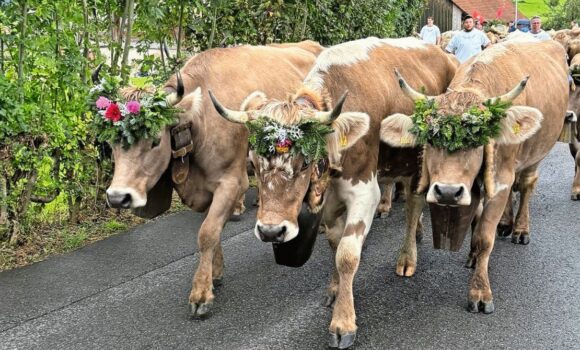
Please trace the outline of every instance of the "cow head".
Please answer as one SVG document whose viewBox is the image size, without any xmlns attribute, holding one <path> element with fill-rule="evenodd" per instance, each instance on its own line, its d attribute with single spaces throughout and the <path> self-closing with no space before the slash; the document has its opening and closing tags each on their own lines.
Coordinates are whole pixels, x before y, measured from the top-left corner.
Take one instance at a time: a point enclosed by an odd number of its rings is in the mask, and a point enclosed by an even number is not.
<svg viewBox="0 0 580 350">
<path fill-rule="evenodd" d="M 166 125 L 156 136 L 145 139 L 139 140 L 128 147 L 118 144 L 112 144 L 114 163 L 114 173 L 112 181 L 106 192 L 109 205 L 114 208 L 141 208 L 148 205 L 148 193 L 153 193 L 155 188 L 160 186 L 162 176 L 166 173 L 172 156 L 172 148 L 170 130 L 176 125 Z M 177 88 L 167 95 L 167 105 L 179 107 L 179 123 L 183 123 L 190 119 L 196 103 L 200 95 L 199 89 L 184 97 L 184 89 L 182 80 L 178 72 L 178 79 Z M 163 197 L 171 196 L 172 186 L 170 181 L 166 181 L 169 186 L 164 187 L 168 190 L 163 192 Z M 154 192 L 159 196 L 159 188 Z M 160 200 L 156 198 L 153 202 Z"/>
<path fill-rule="evenodd" d="M 422 176 L 417 192 L 427 191 L 427 202 L 443 205 L 460 206 L 470 205 L 471 201 L 470 191 L 477 177 L 484 165 L 493 164 L 493 144 L 518 144 L 529 138 L 539 129 L 542 118 L 541 112 L 534 108 L 523 106 L 511 106 L 505 112 L 505 116 L 501 118 L 494 128 L 499 126 L 499 131 L 493 140 L 486 144 L 473 143 L 466 147 L 447 148 L 434 146 L 432 139 L 427 139 L 424 147 Z M 406 95 L 416 101 L 421 100 L 431 102 L 436 108 L 437 121 L 430 120 L 426 123 L 437 123 L 442 127 L 437 131 L 445 134 L 447 125 L 444 118 L 473 118 L 472 106 L 484 109 L 483 103 L 487 101 L 488 105 L 512 101 L 524 90 L 528 77 L 521 81 L 513 90 L 502 96 L 487 99 L 472 91 L 452 91 L 436 97 L 426 96 L 410 88 L 399 74 L 399 83 Z M 414 147 L 418 143 L 416 127 L 412 133 L 414 122 L 410 115 L 396 114 L 384 119 L 381 125 L 381 141 L 395 147 Z M 492 197 L 495 192 L 492 188 L 493 179 L 485 179 L 486 189 Z M 469 132 L 478 133 L 477 129 L 470 129 Z M 483 124 L 482 128 L 492 126 Z M 450 133 L 449 138 L 455 137 Z M 484 119 L 481 118 L 473 123 Z"/>
<path fill-rule="evenodd" d="M 320 180 L 325 176 L 324 165 L 330 159 L 330 166 L 336 168 L 335 161 L 340 158 L 340 152 L 352 146 L 369 130 L 369 118 L 367 114 L 354 112 L 341 113 L 346 96 L 346 92 L 331 110 L 329 100 L 322 97 L 319 93 L 303 88 L 286 101 L 268 100 L 263 93 L 255 92 L 244 101 L 241 112 L 230 110 L 222 106 L 210 92 L 216 110 L 226 119 L 236 123 L 246 123 L 250 131 L 250 142 L 252 146 L 252 157 L 260 190 L 260 202 L 255 229 L 256 236 L 264 242 L 288 242 L 298 235 L 299 227 L 298 218 L 301 206 L 310 189 L 318 192 L 312 197 L 320 199 L 326 187 Z M 311 209 L 318 211 L 322 205 L 322 199 L 319 206 Z M 273 134 L 272 128 L 278 128 L 277 134 Z M 293 133 L 294 137 L 285 137 Z M 269 139 L 264 145 L 263 139 Z M 318 139 L 314 133 L 319 133 Z"/>
<path fill-rule="evenodd" d="M 570 69 L 569 73 L 571 78 L 570 85 L 569 99 L 566 117 L 567 121 L 577 121 L 578 114 L 580 113 L 580 55 L 575 55 L 572 59 L 570 65 Z"/>
</svg>

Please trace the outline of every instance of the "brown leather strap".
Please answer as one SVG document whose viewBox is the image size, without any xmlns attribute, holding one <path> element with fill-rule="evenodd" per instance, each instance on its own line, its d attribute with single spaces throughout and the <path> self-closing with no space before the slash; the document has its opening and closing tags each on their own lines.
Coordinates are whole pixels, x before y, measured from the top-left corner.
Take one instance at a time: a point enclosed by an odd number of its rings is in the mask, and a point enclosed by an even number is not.
<svg viewBox="0 0 580 350">
<path fill-rule="evenodd" d="M 189 157 L 187 156 L 193 149 L 193 145 L 191 131 L 191 122 L 182 124 L 171 129 L 171 140 L 172 156 L 174 159 L 171 166 L 172 167 L 171 172 L 173 183 L 180 184 L 185 182 L 188 176 L 189 168 Z"/>
<path fill-rule="evenodd" d="M 171 131 L 171 138 L 172 154 L 173 158 L 180 158 L 184 157 L 193 150 L 193 145 L 191 131 L 191 122 L 183 124 L 174 127 Z"/>
</svg>

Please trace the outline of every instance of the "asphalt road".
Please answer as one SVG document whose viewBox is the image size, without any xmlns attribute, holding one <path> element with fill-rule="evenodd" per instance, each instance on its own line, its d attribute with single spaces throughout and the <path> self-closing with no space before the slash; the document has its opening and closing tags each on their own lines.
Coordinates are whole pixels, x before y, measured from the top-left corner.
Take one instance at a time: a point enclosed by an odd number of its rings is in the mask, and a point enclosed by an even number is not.
<svg viewBox="0 0 580 350">
<path fill-rule="evenodd" d="M 252 208 L 239 222 L 229 222 L 222 237 L 226 266 L 223 283 L 216 291 L 216 300 L 210 317 L 201 321 L 188 316 L 188 298 L 193 270 L 198 261 L 194 234 L 200 226 L 202 215 L 183 212 L 160 219 L 71 253 L 23 268 L 0 273 L 0 349 L 326 349 L 331 310 L 320 306 L 331 270 L 330 250 L 323 236 L 319 236 L 313 256 L 304 267 L 296 269 L 275 265 L 271 246 L 258 241 L 252 233 L 255 212 Z M 425 237 L 419 248 L 418 270 L 414 277 L 405 279 L 394 274 L 397 252 L 403 240 L 403 203 L 396 203 L 390 218 L 375 220 L 367 241 L 354 286 L 358 333 L 355 349 L 580 349 L 580 202 L 570 202 L 569 195 L 573 173 L 573 162 L 566 145 L 558 144 L 543 164 L 538 188 L 531 205 L 531 242 L 528 246 L 514 245 L 509 239 L 497 240 L 490 262 L 490 274 L 496 310 L 491 316 L 466 312 L 468 280 L 472 271 L 463 267 L 467 254 L 467 240 L 459 253 L 433 250 L 430 234 L 430 220 L 427 212 Z"/>
</svg>

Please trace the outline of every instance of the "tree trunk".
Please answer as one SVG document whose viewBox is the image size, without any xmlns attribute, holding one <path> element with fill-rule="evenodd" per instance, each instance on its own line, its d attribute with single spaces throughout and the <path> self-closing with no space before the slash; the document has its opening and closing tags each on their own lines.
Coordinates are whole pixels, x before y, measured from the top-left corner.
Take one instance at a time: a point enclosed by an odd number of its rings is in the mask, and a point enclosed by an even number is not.
<svg viewBox="0 0 580 350">
<path fill-rule="evenodd" d="M 184 7 L 183 0 L 181 0 L 180 3 L 180 12 L 178 26 L 178 35 L 177 39 L 176 56 L 178 62 L 180 62 L 181 55 L 180 54 L 181 49 L 182 31 L 182 27 L 184 12 Z"/>
<path fill-rule="evenodd" d="M 128 59 L 131 48 L 131 39 L 132 35 L 131 35 L 133 19 L 134 4 L 134 0 L 127 0 L 127 4 L 128 10 L 126 19 L 125 47 L 124 45 L 123 57 L 121 67 L 121 76 L 125 84 L 129 72 L 128 69 Z"/>
<path fill-rule="evenodd" d="M 1 175 L 0 176 L 0 226 L 3 226 L 7 224 L 8 218 L 8 214 L 7 199 L 8 195 L 7 190 L 7 183 L 6 179 L 3 174 Z"/>
<path fill-rule="evenodd" d="M 21 12 L 22 20 L 20 30 L 19 56 L 18 67 L 18 76 L 20 91 L 20 97 L 21 103 L 24 99 L 23 86 L 23 65 L 25 52 L 25 48 L 24 41 L 27 28 L 26 22 L 27 18 L 27 0 L 22 0 L 21 7 Z"/>
<path fill-rule="evenodd" d="M 164 43 L 164 41 L 165 40 L 161 39 L 159 41 L 159 46 L 160 54 L 163 70 L 164 77 L 167 74 L 166 69 L 166 63 L 164 51 L 163 47 Z"/>
<path fill-rule="evenodd" d="M 217 2 L 214 2 L 215 6 L 214 8 L 214 12 L 212 18 L 212 25 L 210 35 L 209 37 L 208 48 L 209 49 L 213 47 L 213 43 L 216 30 L 217 12 Z"/>
<path fill-rule="evenodd" d="M 118 72 L 117 66 L 119 57 L 122 50 L 123 42 L 123 31 L 125 27 L 126 22 L 128 18 L 129 4 L 133 0 L 126 0 L 123 14 L 121 18 L 120 24 L 118 30 L 117 46 L 115 49 L 115 53 L 111 52 L 112 58 L 111 70 L 113 75 L 116 75 Z M 114 30 L 114 23 L 112 23 L 112 34 Z"/>
<path fill-rule="evenodd" d="M 4 74 L 4 43 L 3 39 L 0 38 L 0 74 Z"/>
<path fill-rule="evenodd" d="M 88 9 L 86 0 L 82 0 L 83 12 L 83 57 L 85 58 L 85 62 L 83 64 L 83 68 L 81 72 L 81 80 L 84 86 L 87 82 L 86 76 L 89 52 L 88 43 L 89 39 L 88 28 Z"/>
<path fill-rule="evenodd" d="M 79 215 L 81 203 L 81 197 L 79 196 L 75 196 L 73 201 L 73 197 L 69 195 L 68 197 L 69 215 L 68 222 L 70 225 L 74 225 L 79 223 Z"/>
</svg>

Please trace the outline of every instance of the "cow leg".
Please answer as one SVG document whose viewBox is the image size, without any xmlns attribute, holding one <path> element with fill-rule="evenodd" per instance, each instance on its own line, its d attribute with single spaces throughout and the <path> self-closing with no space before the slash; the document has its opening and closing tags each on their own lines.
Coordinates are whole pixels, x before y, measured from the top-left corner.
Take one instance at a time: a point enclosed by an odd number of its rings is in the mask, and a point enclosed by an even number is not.
<svg viewBox="0 0 580 350">
<path fill-rule="evenodd" d="M 346 225 L 337 248 L 336 259 L 336 268 L 338 272 L 339 279 L 338 292 L 329 329 L 330 333 L 329 347 L 344 349 L 354 344 L 357 329 L 352 286 L 354 277 L 359 265 L 363 243 L 372 223 L 375 209 L 380 199 L 380 190 L 375 177 L 370 182 L 351 185 L 349 181 L 340 180 L 341 197 L 346 206 Z"/>
<path fill-rule="evenodd" d="M 322 221 L 324 229 L 324 233 L 332 250 L 334 265 L 329 285 L 322 304 L 327 307 L 332 307 L 336 299 L 338 293 L 339 279 L 338 271 L 336 267 L 336 254 L 341 237 L 344 230 L 346 217 L 345 212 L 346 206 L 339 200 L 333 187 L 330 187 L 327 191 Z"/>
<path fill-rule="evenodd" d="M 392 201 L 393 191 L 395 183 L 393 178 L 385 178 L 383 182 L 384 182 L 383 192 L 381 197 L 380 202 L 377 208 L 377 216 L 383 218 L 388 216 L 392 207 Z"/>
<path fill-rule="evenodd" d="M 223 274 L 224 266 L 223 252 L 221 242 L 218 242 L 214 250 L 214 255 L 212 263 L 212 276 L 213 286 L 216 287 L 220 286 L 222 283 Z"/>
<path fill-rule="evenodd" d="M 476 260 L 476 251 L 477 247 L 476 244 L 476 240 L 474 239 L 477 228 L 478 223 L 480 222 L 483 211 L 483 200 L 481 200 L 476 211 L 476 213 L 471 224 L 471 236 L 470 251 L 465 267 L 470 268 L 474 268 Z"/>
<path fill-rule="evenodd" d="M 415 194 L 410 189 L 410 178 L 405 183 L 406 202 L 405 205 L 406 227 L 406 232 L 403 245 L 400 251 L 396 268 L 396 274 L 400 276 L 409 277 L 415 274 L 417 259 L 417 248 L 416 243 L 421 240 L 422 235 L 418 227 L 425 202 L 425 196 L 421 194 Z"/>
<path fill-rule="evenodd" d="M 577 140 L 575 144 L 570 144 L 570 149 L 572 154 L 575 158 L 575 175 L 572 188 L 571 200 L 580 200 L 580 153 L 578 150 L 580 144 Z"/>
<path fill-rule="evenodd" d="M 502 216 L 500 222 L 497 226 L 497 232 L 498 236 L 503 237 L 507 237 L 511 235 L 513 231 L 514 220 L 513 217 L 513 192 L 510 188 L 508 200 Z"/>
<path fill-rule="evenodd" d="M 238 199 L 234 208 L 233 213 L 234 216 L 239 216 L 243 214 L 245 212 L 246 208 L 244 204 L 245 198 L 245 191 L 243 194 L 242 192 Z"/>
<path fill-rule="evenodd" d="M 215 192 L 207 215 L 200 228 L 198 235 L 198 247 L 200 254 L 200 258 L 198 267 L 193 278 L 192 289 L 189 297 L 190 311 L 193 316 L 205 316 L 209 311 L 214 298 L 213 289 L 213 280 L 214 278 L 219 280 L 223 273 L 223 257 L 220 242 L 220 235 L 226 222 L 229 218 L 239 198 L 239 193 L 245 191 L 245 187 L 237 183 L 220 186 Z M 217 271 L 212 271 L 215 266 Z"/>
<path fill-rule="evenodd" d="M 519 181 L 520 195 L 520 202 L 516 218 L 514 231 L 512 235 L 512 243 L 525 245 L 529 244 L 529 205 L 531 196 L 535 188 L 538 179 L 537 170 L 537 166 L 533 170 L 522 174 Z"/>
<path fill-rule="evenodd" d="M 501 182 L 507 184 L 505 188 L 499 191 L 484 205 L 484 209 L 482 215 L 472 239 L 472 250 L 475 261 L 475 270 L 470 282 L 468 297 L 468 310 L 472 312 L 477 312 L 482 311 L 487 314 L 494 312 L 493 297 L 489 282 L 488 269 L 489 257 L 493 248 L 496 229 L 508 200 L 513 180 L 513 174 L 507 174 Z"/>
</svg>

